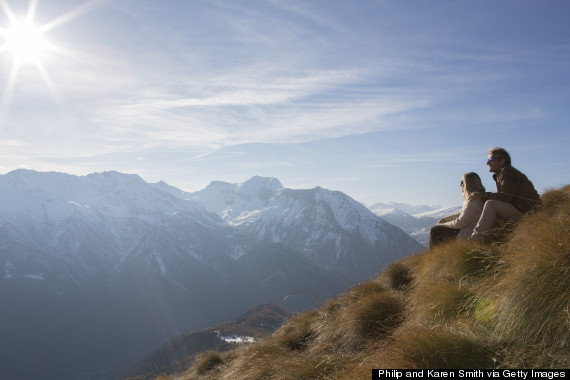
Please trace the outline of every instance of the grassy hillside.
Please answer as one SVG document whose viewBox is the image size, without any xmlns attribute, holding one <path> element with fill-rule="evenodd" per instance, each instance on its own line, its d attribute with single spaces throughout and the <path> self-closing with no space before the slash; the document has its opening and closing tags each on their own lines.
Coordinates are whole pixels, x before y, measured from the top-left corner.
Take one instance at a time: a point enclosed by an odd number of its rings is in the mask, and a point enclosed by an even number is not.
<svg viewBox="0 0 570 380">
<path fill-rule="evenodd" d="M 452 242 L 425 253 L 407 258 L 391 265 L 374 281 L 358 285 L 338 298 L 329 300 L 318 310 L 294 316 L 279 330 L 264 340 L 221 354 L 210 352 L 197 359 L 193 366 L 172 379 L 222 379 L 243 380 L 268 379 L 276 380 L 321 379 L 342 380 L 369 379 L 373 368 L 569 368 L 570 362 L 570 186 L 543 194 L 544 205 L 536 212 L 527 216 L 517 225 L 504 232 L 502 241 L 491 244 L 463 243 Z"/>
</svg>

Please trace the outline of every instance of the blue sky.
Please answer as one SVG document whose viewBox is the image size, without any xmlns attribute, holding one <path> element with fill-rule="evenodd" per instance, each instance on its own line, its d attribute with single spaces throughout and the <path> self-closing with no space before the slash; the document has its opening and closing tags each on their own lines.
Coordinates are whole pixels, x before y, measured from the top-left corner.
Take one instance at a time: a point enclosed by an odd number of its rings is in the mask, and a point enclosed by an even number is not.
<svg viewBox="0 0 570 380">
<path fill-rule="evenodd" d="M 104 1 L 48 0 L 0 1 L 0 173 L 20 168 L 81 174 L 110 170 L 138 174 L 148 182 L 164 181 L 187 191 L 199 190 L 215 179 L 237 184 L 255 175 L 276 177 L 288 188 L 311 188 L 317 186 L 339 190 L 368 205 L 390 201 L 448 206 L 462 203 L 459 182 L 463 172 L 479 172 L 489 191 L 495 187 L 485 164 L 488 148 L 501 145 L 510 151 L 514 166 L 527 174 L 539 191 L 570 183 L 570 102 L 570 2 L 565 0 L 533 1 L 308 0 L 110 0 Z M 16 59 L 15 49 L 7 47 L 11 25 L 27 16 L 42 30 L 43 50 L 32 60 Z"/>
</svg>

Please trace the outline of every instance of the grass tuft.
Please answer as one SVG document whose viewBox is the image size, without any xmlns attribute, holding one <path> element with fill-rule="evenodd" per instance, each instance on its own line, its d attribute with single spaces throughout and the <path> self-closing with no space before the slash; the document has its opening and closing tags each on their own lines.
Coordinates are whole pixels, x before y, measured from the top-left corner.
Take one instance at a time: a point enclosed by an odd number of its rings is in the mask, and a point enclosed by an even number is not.
<svg viewBox="0 0 570 380">
<path fill-rule="evenodd" d="M 219 352 L 215 351 L 207 351 L 199 356 L 196 361 L 195 367 L 198 373 L 203 375 L 212 371 L 224 363 L 222 356 Z"/>
<path fill-rule="evenodd" d="M 409 266 L 402 262 L 396 262 L 387 268 L 385 272 L 389 286 L 393 289 L 402 290 L 406 289 L 411 286 L 412 282 L 414 278 L 413 273 L 413 269 Z"/>
<path fill-rule="evenodd" d="M 363 283 L 359 284 L 350 289 L 346 294 L 342 296 L 344 302 L 349 304 L 360 301 L 359 300 L 368 296 L 378 294 L 383 292 L 387 289 L 383 285 L 375 281 L 370 281 Z"/>
<path fill-rule="evenodd" d="M 296 351 L 305 349 L 311 340 L 315 337 L 315 333 L 313 329 L 312 324 L 318 315 L 319 314 L 315 311 L 298 315 L 292 318 L 289 323 L 282 327 L 276 334 L 278 340 L 281 345 L 290 350 Z"/>
<path fill-rule="evenodd" d="M 381 351 L 377 358 L 378 362 L 373 364 L 377 368 L 410 368 L 414 369 L 429 368 L 433 369 L 472 368 L 495 368 L 497 364 L 497 347 L 490 347 L 475 337 L 462 334 L 441 326 L 433 328 L 414 326 L 401 331 L 395 339 L 394 343 L 386 350 Z"/>
<path fill-rule="evenodd" d="M 362 347 L 366 341 L 378 339 L 384 337 L 395 329 L 404 319 L 403 315 L 404 307 L 401 301 L 388 291 L 363 298 L 345 311 L 343 317 L 344 322 L 345 338 L 353 347 Z"/>
<path fill-rule="evenodd" d="M 538 211 L 550 211 L 558 209 L 562 205 L 568 203 L 570 200 L 570 185 L 568 185 L 559 190 L 553 189 L 548 190 L 541 196 L 542 204 Z"/>
<path fill-rule="evenodd" d="M 416 282 L 418 284 L 431 281 L 434 279 L 441 279 L 449 281 L 470 282 L 477 281 L 482 277 L 494 274 L 497 264 L 501 259 L 500 246 L 481 245 L 470 241 L 452 243 L 446 244 L 436 247 L 430 251 L 426 258 L 420 264 L 417 269 Z"/>
<path fill-rule="evenodd" d="M 471 310 L 471 299 L 474 295 L 471 291 L 457 282 L 453 282 L 444 280 L 437 280 L 425 283 L 418 287 L 415 293 L 411 296 L 410 303 L 413 313 L 419 321 L 436 322 L 441 323 L 453 320 L 465 314 Z"/>
</svg>

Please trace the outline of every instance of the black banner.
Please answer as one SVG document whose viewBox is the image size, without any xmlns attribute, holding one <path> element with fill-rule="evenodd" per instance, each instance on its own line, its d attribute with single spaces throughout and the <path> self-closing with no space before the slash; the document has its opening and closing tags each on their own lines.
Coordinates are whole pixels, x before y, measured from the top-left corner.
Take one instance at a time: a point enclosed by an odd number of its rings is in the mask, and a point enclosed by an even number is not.
<svg viewBox="0 0 570 380">
<path fill-rule="evenodd" d="M 443 378 L 466 379 L 512 379 L 523 380 L 548 379 L 550 380 L 564 378 L 570 378 L 570 371 L 566 369 L 552 370 L 528 369 L 511 369 L 497 370 L 465 369 L 433 370 L 423 369 L 419 370 L 399 369 L 372 369 L 372 380 L 379 379 L 393 379 L 397 380 L 402 379 L 438 379 Z"/>
</svg>

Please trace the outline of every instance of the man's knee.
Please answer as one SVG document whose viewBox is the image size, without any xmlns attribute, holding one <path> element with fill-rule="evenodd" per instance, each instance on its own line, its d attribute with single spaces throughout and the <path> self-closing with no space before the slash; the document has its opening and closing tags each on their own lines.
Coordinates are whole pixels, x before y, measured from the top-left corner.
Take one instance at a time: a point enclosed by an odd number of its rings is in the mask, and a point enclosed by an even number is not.
<svg viewBox="0 0 570 380">
<path fill-rule="evenodd" d="M 496 200 L 488 200 L 485 204 L 484 208 L 488 207 L 493 210 L 497 217 L 498 218 L 506 220 L 514 219 L 515 220 L 521 218 L 522 214 L 515 206 L 510 203 L 502 201 Z"/>
</svg>

